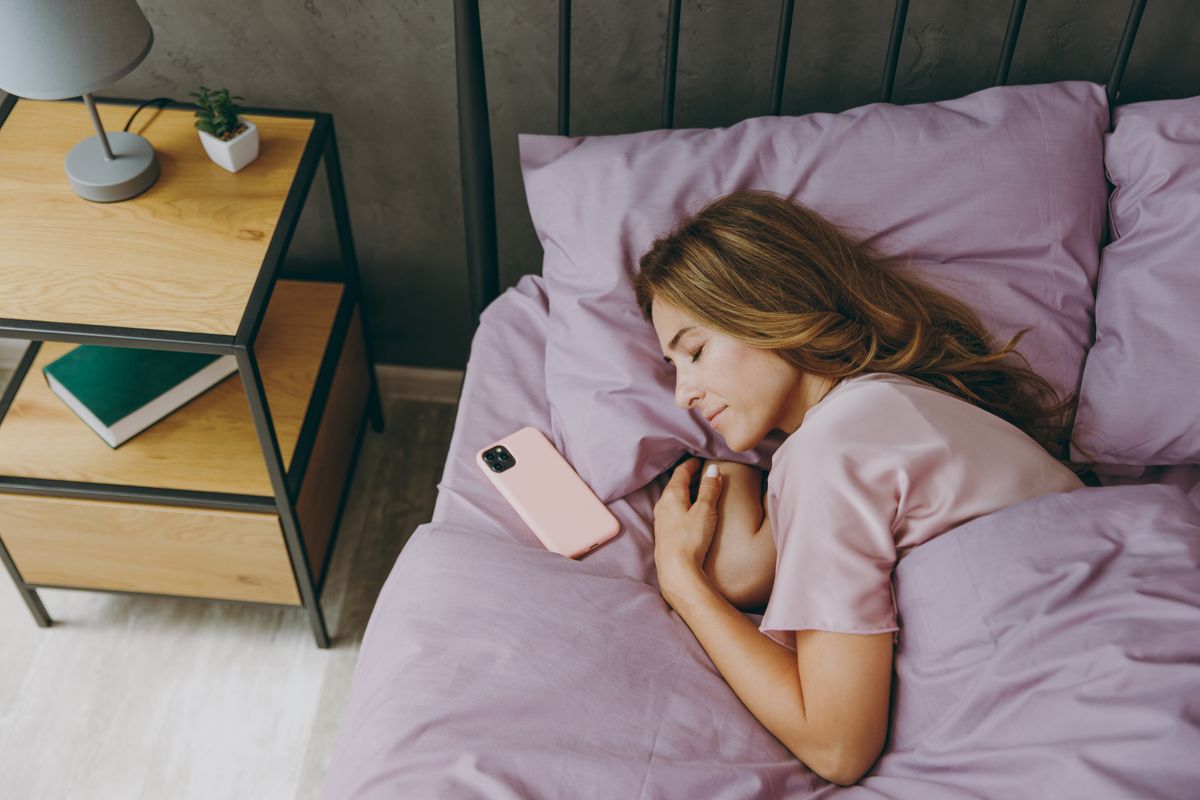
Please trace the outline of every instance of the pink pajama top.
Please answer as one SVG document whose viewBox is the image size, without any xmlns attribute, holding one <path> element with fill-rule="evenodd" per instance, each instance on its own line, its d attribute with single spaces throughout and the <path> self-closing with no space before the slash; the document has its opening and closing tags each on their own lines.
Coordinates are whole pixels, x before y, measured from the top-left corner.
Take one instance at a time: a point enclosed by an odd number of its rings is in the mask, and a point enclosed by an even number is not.
<svg viewBox="0 0 1200 800">
<path fill-rule="evenodd" d="M 775 581 L 759 630 L 794 650 L 794 631 L 810 629 L 849 633 L 877 633 L 899 630 L 891 582 L 892 567 L 910 549 L 972 518 L 1048 493 L 1070 491 L 1084 486 L 1079 478 L 1017 427 L 954 395 L 907 376 L 871 373 L 842 380 L 805 414 L 801 426 L 782 443 L 774 455 L 768 479 L 767 511 L 777 552 Z"/>
</svg>

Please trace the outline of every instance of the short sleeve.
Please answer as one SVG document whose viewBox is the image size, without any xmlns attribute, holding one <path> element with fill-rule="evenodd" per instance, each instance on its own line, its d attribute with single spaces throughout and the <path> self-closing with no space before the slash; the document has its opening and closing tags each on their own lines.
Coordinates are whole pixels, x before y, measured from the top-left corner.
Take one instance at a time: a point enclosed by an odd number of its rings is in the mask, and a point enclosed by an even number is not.
<svg viewBox="0 0 1200 800">
<path fill-rule="evenodd" d="M 852 449 L 837 447 L 791 448 L 785 464 L 774 463 L 769 478 L 768 511 L 777 554 L 775 580 L 759 629 L 782 644 L 794 648 L 794 631 L 811 629 L 847 633 L 876 633 L 898 630 L 891 586 L 891 574 L 897 557 L 893 529 L 900 497 L 894 471 L 880 468 L 879 459 L 865 472 Z"/>
<path fill-rule="evenodd" d="M 776 578 L 759 629 L 781 644 L 794 648 L 794 630 L 815 630 L 848 633 L 879 633 L 899 630 L 891 580 L 897 557 L 896 533 L 902 515 L 912 509 L 912 467 L 944 459 L 946 444 L 925 422 L 906 412 L 908 404 L 886 387 L 860 392 L 856 401 L 847 396 L 839 409 L 831 408 L 793 433 L 777 452 L 768 479 L 768 514 L 776 549 Z"/>
</svg>

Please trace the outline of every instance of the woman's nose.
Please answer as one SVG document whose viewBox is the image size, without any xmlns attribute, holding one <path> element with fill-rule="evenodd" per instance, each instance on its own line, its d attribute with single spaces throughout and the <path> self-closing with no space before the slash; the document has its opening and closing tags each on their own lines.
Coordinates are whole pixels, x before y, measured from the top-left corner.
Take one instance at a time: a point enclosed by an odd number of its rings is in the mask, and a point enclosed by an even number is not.
<svg viewBox="0 0 1200 800">
<path fill-rule="evenodd" d="M 695 400 L 699 399 L 703 393 L 697 388 L 679 380 L 676 387 L 675 398 L 677 405 L 684 409 L 689 409 Z"/>
</svg>

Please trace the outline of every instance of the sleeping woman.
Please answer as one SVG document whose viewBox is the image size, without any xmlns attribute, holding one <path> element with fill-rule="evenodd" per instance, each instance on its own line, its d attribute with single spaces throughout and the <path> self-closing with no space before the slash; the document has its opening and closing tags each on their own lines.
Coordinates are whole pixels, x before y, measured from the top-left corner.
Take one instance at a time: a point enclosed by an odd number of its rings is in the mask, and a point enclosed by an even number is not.
<svg viewBox="0 0 1200 800">
<path fill-rule="evenodd" d="M 883 751 L 888 725 L 894 647 L 900 627 L 891 584 L 893 566 L 911 549 L 970 519 L 1041 495 L 1080 489 L 1091 465 L 1070 462 L 1067 436 L 1075 397 L 1060 402 L 1047 381 L 1010 358 L 1025 329 L 995 351 L 979 318 L 968 306 L 914 278 L 803 205 L 767 192 L 741 191 L 717 199 L 654 244 L 641 260 L 634 290 L 676 378 L 676 404 L 697 409 L 734 452 L 752 450 L 775 428 L 786 434 L 766 476 L 755 468 L 729 462 L 711 463 L 692 496 L 701 461 L 693 458 L 678 465 L 654 510 L 655 558 L 661 594 L 685 621 L 740 700 L 792 753 L 822 778 L 843 785 L 859 781 Z M 758 628 L 742 611 L 763 612 Z"/>
</svg>

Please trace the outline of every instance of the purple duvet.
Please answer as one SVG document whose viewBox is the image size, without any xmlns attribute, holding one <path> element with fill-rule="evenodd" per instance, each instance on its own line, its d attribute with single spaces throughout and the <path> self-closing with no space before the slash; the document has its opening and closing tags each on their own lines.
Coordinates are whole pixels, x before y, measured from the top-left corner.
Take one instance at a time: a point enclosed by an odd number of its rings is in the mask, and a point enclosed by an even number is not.
<svg viewBox="0 0 1200 800">
<path fill-rule="evenodd" d="M 326 797 L 433 798 L 651 798 L 898 797 L 1190 798 L 1200 793 L 1200 512 L 1181 487 L 1169 485 L 1108 486 L 1045 496 L 970 521 L 907 553 L 893 574 L 901 620 L 890 736 L 884 754 L 863 782 L 845 789 L 823 782 L 800 763 L 740 704 L 682 620 L 660 598 L 654 576 L 650 519 L 662 480 L 609 505 L 624 526 L 620 536 L 578 562 L 545 551 L 470 462 L 476 449 L 526 423 L 550 432 L 545 402 L 535 387 L 546 299 L 537 279 L 529 275 L 488 309 L 477 335 L 434 519 L 415 530 L 382 590 L 367 630 L 324 789 Z"/>
</svg>

